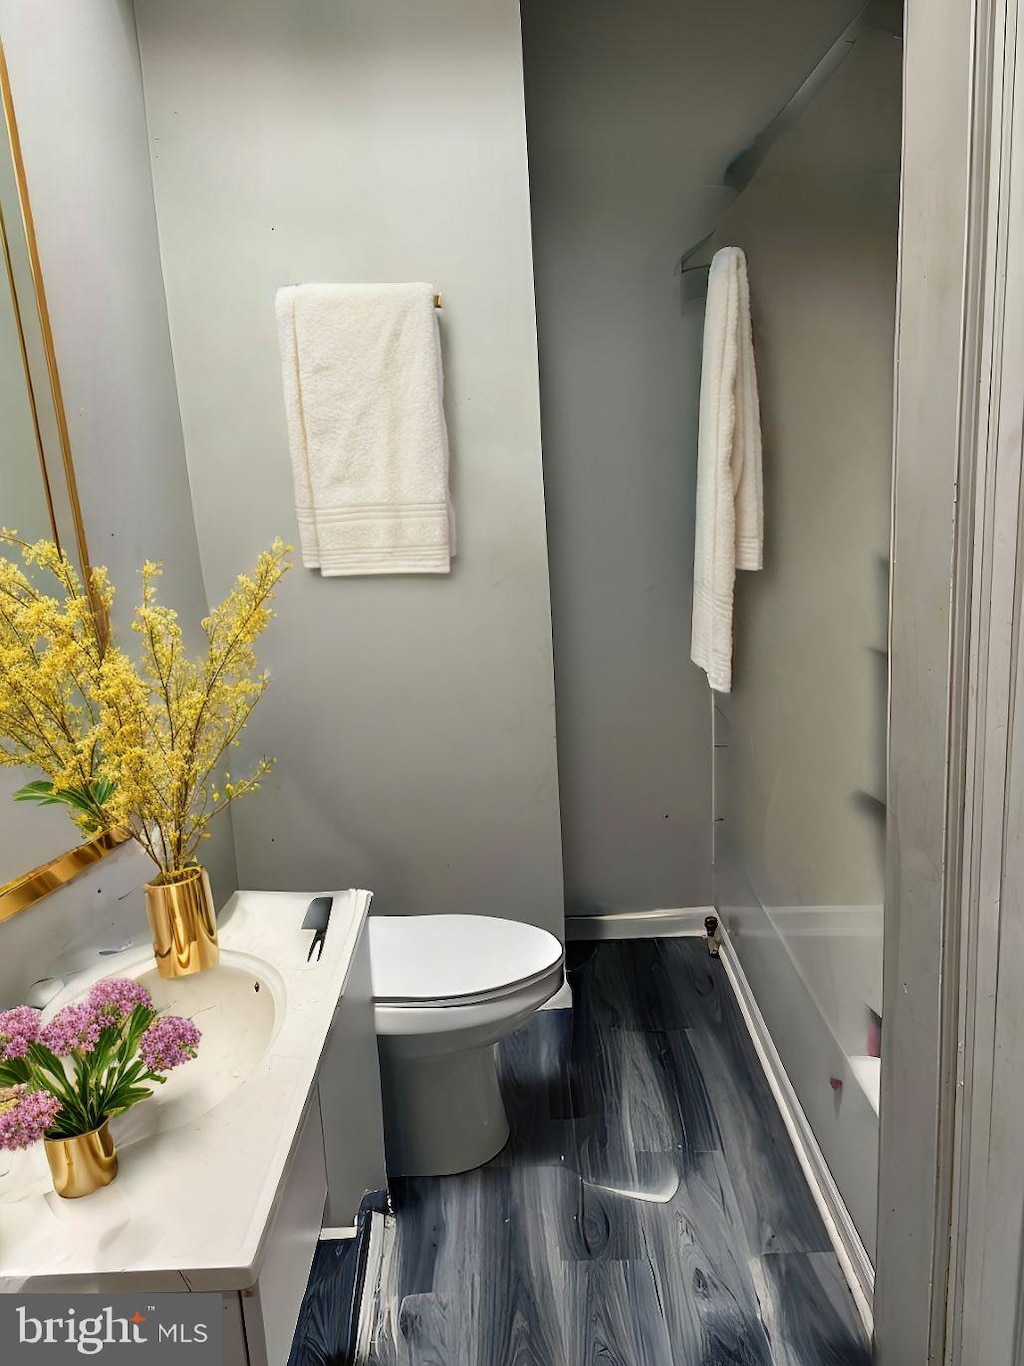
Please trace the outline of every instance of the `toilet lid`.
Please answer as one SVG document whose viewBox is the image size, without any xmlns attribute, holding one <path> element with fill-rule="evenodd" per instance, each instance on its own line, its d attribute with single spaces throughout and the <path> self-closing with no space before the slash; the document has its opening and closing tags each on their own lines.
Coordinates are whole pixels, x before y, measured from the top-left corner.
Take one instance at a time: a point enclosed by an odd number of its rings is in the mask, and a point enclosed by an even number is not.
<svg viewBox="0 0 1024 1366">
<path fill-rule="evenodd" d="M 562 946 L 553 935 L 534 926 L 492 917 L 456 914 L 413 916 L 371 916 L 369 926 L 374 997 L 377 1002 L 404 1003 L 435 1003 L 500 996 L 540 978 L 562 962 Z"/>
</svg>

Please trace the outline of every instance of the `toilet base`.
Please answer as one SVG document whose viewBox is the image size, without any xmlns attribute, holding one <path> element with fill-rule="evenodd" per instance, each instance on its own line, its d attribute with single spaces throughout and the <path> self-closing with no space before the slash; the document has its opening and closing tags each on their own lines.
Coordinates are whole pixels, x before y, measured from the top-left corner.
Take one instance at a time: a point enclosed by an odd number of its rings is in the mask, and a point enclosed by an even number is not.
<svg viewBox="0 0 1024 1366">
<path fill-rule="evenodd" d="M 494 1044 L 430 1056 L 409 1056 L 400 1037 L 378 1037 L 380 1059 L 387 1169 L 390 1176 L 428 1176 L 451 1175 L 479 1167 L 499 1153 L 509 1138 L 510 1129 L 498 1081 Z"/>
</svg>

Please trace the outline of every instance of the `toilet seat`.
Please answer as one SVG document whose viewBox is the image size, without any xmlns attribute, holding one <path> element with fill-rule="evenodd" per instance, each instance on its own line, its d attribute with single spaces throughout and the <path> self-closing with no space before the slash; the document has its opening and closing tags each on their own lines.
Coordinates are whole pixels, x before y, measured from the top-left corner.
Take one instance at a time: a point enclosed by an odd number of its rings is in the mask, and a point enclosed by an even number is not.
<svg viewBox="0 0 1024 1366">
<path fill-rule="evenodd" d="M 448 914 L 403 917 L 371 916 L 368 927 L 375 1024 L 380 1062 L 386 1156 L 389 1176 L 440 1176 L 473 1169 L 491 1160 L 507 1142 L 510 1130 L 496 1066 L 495 1045 L 527 1021 L 558 992 L 563 980 L 563 949 L 556 937 L 536 927 L 491 917 Z"/>
<path fill-rule="evenodd" d="M 370 949 L 374 999 L 379 1007 L 421 1009 L 470 1006 L 522 995 L 562 966 L 563 947 L 553 935 L 535 926 L 491 917 L 459 914 L 442 914 L 421 916 L 371 916 L 369 923 Z"/>
</svg>

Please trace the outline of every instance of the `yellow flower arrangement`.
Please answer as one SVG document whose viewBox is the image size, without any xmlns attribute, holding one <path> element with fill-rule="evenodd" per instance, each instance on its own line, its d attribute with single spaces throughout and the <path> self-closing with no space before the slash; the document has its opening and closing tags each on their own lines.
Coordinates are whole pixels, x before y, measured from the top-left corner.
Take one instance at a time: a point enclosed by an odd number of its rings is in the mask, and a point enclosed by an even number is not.
<svg viewBox="0 0 1024 1366">
<path fill-rule="evenodd" d="M 274 761 L 263 757 L 250 776 L 237 780 L 219 772 L 220 760 L 237 739 L 267 685 L 267 674 L 258 671 L 254 645 L 274 614 L 271 605 L 291 549 L 278 540 L 260 555 L 251 573 L 240 574 L 230 595 L 202 621 L 207 647 L 199 660 L 188 657 L 176 612 L 156 601 L 161 565 L 147 562 L 141 571 L 143 591 L 132 625 L 141 643 L 137 659 L 103 637 L 74 568 L 53 544 L 24 545 L 4 531 L 0 541 L 20 545 L 26 565 L 51 572 L 63 590 L 63 602 L 40 593 L 20 566 L 0 557 L 0 762 L 41 768 L 49 780 L 20 790 L 23 799 L 65 802 L 82 829 L 124 828 L 140 843 L 170 882 L 189 869 L 215 815 L 240 796 L 256 789 Z M 93 579 L 94 593 L 108 611 L 114 597 L 105 570 L 96 570 Z"/>
<path fill-rule="evenodd" d="M 24 543 L 12 532 L 0 528 L 0 543 L 19 548 L 25 566 L 0 556 L 0 765 L 33 767 L 48 775 L 48 783 L 32 783 L 15 795 L 21 800 L 62 801 L 84 833 L 92 833 L 109 825 L 102 807 L 106 789 L 98 773 L 99 712 L 97 702 L 97 684 L 104 657 L 104 640 L 75 566 L 50 542 Z M 114 595 L 104 570 L 93 570 L 92 584 L 97 602 L 107 611 Z M 44 594 L 34 579 L 53 579 L 61 597 Z"/>
</svg>

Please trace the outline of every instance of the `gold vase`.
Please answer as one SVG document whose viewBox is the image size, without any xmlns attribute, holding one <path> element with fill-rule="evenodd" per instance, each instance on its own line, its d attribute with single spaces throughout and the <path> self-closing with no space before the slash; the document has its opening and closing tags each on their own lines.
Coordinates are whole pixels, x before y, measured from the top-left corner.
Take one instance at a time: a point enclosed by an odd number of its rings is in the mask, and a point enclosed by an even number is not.
<svg viewBox="0 0 1024 1366">
<path fill-rule="evenodd" d="M 117 1175 L 118 1165 L 115 1143 L 109 1131 L 109 1121 L 105 1119 L 100 1126 L 85 1134 L 64 1138 L 44 1138 L 44 1147 L 56 1192 L 61 1197 L 71 1199 L 80 1198 L 110 1184 Z"/>
<path fill-rule="evenodd" d="M 205 869 L 195 866 L 183 876 L 167 883 L 163 876 L 145 887 L 147 914 L 153 936 L 153 946 L 159 973 L 163 978 L 176 978 L 196 973 L 215 966 L 219 960 L 216 921 L 209 879 Z"/>
</svg>

